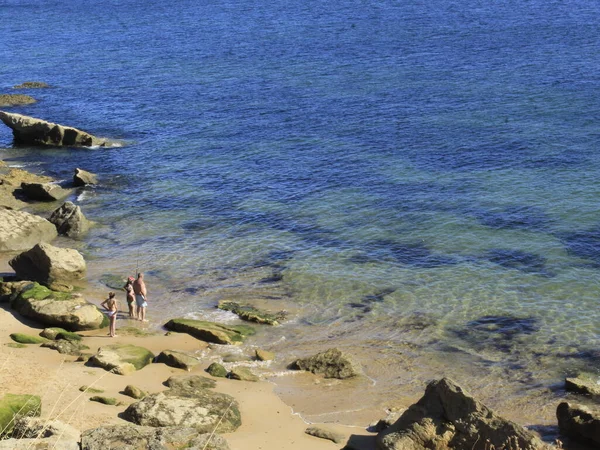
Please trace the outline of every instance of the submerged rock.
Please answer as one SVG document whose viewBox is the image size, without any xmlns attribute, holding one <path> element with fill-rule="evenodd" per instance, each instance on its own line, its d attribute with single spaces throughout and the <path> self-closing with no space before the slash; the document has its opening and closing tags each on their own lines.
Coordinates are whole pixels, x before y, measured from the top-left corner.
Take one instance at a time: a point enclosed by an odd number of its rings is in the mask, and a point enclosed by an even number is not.
<svg viewBox="0 0 600 450">
<path fill-rule="evenodd" d="M 187 354 L 182 352 L 171 350 L 164 350 L 157 356 L 156 361 L 158 363 L 163 363 L 169 366 L 183 369 L 189 371 L 195 366 L 199 364 L 199 360 L 198 359 Z"/>
<path fill-rule="evenodd" d="M 37 244 L 51 241 L 58 236 L 55 226 L 47 220 L 38 216 L 21 211 L 16 211 L 5 209 L 0 209 L 0 252 L 26 250 Z"/>
<path fill-rule="evenodd" d="M 23 82 L 22 84 L 13 86 L 13 89 L 35 89 L 48 88 L 50 87 L 47 83 L 43 82 L 33 81 Z"/>
<path fill-rule="evenodd" d="M 32 97 L 28 95 L 20 94 L 0 94 L 0 107 L 15 106 L 26 105 L 36 103 L 36 100 Z"/>
<path fill-rule="evenodd" d="M 98 353 L 89 359 L 88 363 L 92 365 L 104 368 L 104 369 L 120 375 L 126 375 L 141 369 L 152 362 L 154 358 L 154 354 L 145 348 L 133 345 L 125 344 L 116 344 L 103 347 L 99 349 Z"/>
<path fill-rule="evenodd" d="M 231 301 L 219 301 L 218 308 L 227 311 L 229 311 L 237 315 L 243 320 L 249 321 L 261 324 L 278 325 L 285 319 L 286 313 L 282 311 L 275 314 L 265 311 L 260 310 L 250 305 L 244 305 Z"/>
<path fill-rule="evenodd" d="M 24 196 L 30 200 L 46 202 L 51 202 L 60 200 L 70 195 L 72 191 L 68 189 L 65 189 L 54 183 L 23 182 L 21 185 L 21 189 Z"/>
<path fill-rule="evenodd" d="M 71 202 L 66 202 L 54 211 L 52 213 L 48 220 L 56 226 L 58 234 L 67 236 L 73 238 L 78 238 L 84 235 L 90 228 L 90 222 L 84 215 L 80 207 Z"/>
<path fill-rule="evenodd" d="M 56 283 L 60 284 L 81 279 L 85 275 L 86 269 L 86 264 L 81 254 L 75 249 L 62 248 L 56 247 L 46 243 L 36 245 L 29 250 L 20 254 L 9 261 L 9 265 L 15 270 L 17 276 L 22 279 L 33 280 L 49 287 Z"/>
<path fill-rule="evenodd" d="M 112 397 L 98 396 L 91 396 L 89 400 L 107 405 L 114 406 L 118 405 L 118 403 L 117 399 Z"/>
<path fill-rule="evenodd" d="M 246 336 L 256 333 L 253 328 L 245 325 L 227 325 L 211 322 L 188 319 L 173 319 L 165 324 L 166 328 L 173 331 L 187 333 L 196 338 L 207 342 L 211 342 L 219 344 L 232 344 L 241 343 Z"/>
<path fill-rule="evenodd" d="M 215 380 L 198 375 L 176 375 L 178 376 L 173 376 L 166 380 L 165 385 L 169 387 L 172 391 L 176 391 L 180 394 L 184 393 L 185 395 L 192 396 L 196 395 L 197 392 L 201 392 L 206 389 L 211 389 L 217 386 Z"/>
<path fill-rule="evenodd" d="M 0 111 L 0 119 L 7 126 L 13 130 L 14 141 L 18 144 L 37 145 L 62 146 L 76 147 L 107 146 L 112 144 L 106 139 L 97 137 L 76 128 L 61 125 L 28 116 Z"/>
<path fill-rule="evenodd" d="M 359 366 L 348 356 L 335 347 L 324 352 L 319 353 L 311 357 L 299 359 L 290 365 L 290 369 L 302 370 L 306 370 L 316 374 L 322 374 L 327 378 L 332 378 L 345 379 L 357 376 L 361 373 Z"/>
<path fill-rule="evenodd" d="M 572 404 L 565 402 L 561 402 L 557 409 L 557 415 L 558 423 L 561 433 L 573 439 L 582 443 L 595 445 L 595 448 L 600 447 L 600 411 L 596 410 L 592 410 L 582 405 Z"/>
<path fill-rule="evenodd" d="M 474 448 L 479 441 L 492 448 L 499 448 L 510 443 L 512 448 L 533 449 L 543 448 L 543 444 L 534 434 L 522 427 L 493 413 L 490 409 L 467 394 L 451 380 L 446 378 L 429 384 L 423 397 L 415 404 L 409 407 L 393 425 L 377 435 L 377 449 L 382 450 L 421 449 L 427 448 L 452 449 L 458 450 Z"/>
<path fill-rule="evenodd" d="M 41 400 L 39 396 L 33 395 L 18 395 L 7 393 L 0 400 L 0 430 L 4 433 L 10 433 L 15 425 L 15 421 L 19 418 L 24 416 L 37 417 L 41 415 Z"/>
<path fill-rule="evenodd" d="M 98 184 L 98 180 L 96 175 L 92 173 L 76 167 L 73 179 L 73 185 L 77 187 L 88 185 L 94 185 Z"/>
<path fill-rule="evenodd" d="M 27 288 L 23 289 L 12 303 L 12 307 L 22 315 L 35 320 L 45 325 L 55 326 L 74 331 L 97 329 L 108 325 L 108 320 L 95 305 L 91 304 L 78 294 L 73 294 L 53 291 L 36 283 L 31 283 Z"/>
</svg>

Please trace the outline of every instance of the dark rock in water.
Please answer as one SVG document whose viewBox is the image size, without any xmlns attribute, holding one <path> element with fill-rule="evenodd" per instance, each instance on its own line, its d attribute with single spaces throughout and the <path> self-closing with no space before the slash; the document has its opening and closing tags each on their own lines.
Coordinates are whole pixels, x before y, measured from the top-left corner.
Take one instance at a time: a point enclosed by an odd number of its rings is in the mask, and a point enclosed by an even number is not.
<svg viewBox="0 0 600 450">
<path fill-rule="evenodd" d="M 255 330 L 252 327 L 243 325 L 227 325 L 211 322 L 189 319 L 173 319 L 165 324 L 166 328 L 173 331 L 186 333 L 199 339 L 208 342 L 220 344 L 233 344 L 244 341 L 245 337 L 254 334 Z"/>
<path fill-rule="evenodd" d="M 220 364 L 215 362 L 212 362 L 206 370 L 207 372 L 208 373 L 214 377 L 226 378 L 228 374 L 228 372 L 226 368 Z"/>
<path fill-rule="evenodd" d="M 357 376 L 361 373 L 359 366 L 347 355 L 342 352 L 339 349 L 333 348 L 315 355 L 311 357 L 299 359 L 289 366 L 290 369 L 301 370 L 306 370 L 316 374 L 322 374 L 327 378 L 332 378 L 345 379 Z"/>
<path fill-rule="evenodd" d="M 600 448 L 600 411 L 590 409 L 582 405 L 572 404 L 565 402 L 561 402 L 557 408 L 557 414 L 558 423 L 561 433 L 575 440 L 585 444 L 592 445 L 596 448 Z"/>
<path fill-rule="evenodd" d="M 0 209 L 0 252 L 26 250 L 39 243 L 52 241 L 57 235 L 56 227 L 46 219 L 23 211 L 14 211 L 6 209 Z"/>
<path fill-rule="evenodd" d="M 532 449 L 543 448 L 543 444 L 533 433 L 518 425 L 497 415 L 484 405 L 465 393 L 463 389 L 450 380 L 445 378 L 431 383 L 427 386 L 424 396 L 415 404 L 408 408 L 393 425 L 378 434 L 377 439 L 378 450 L 421 449 L 433 448 L 459 450 L 481 448 L 485 445 L 491 448 L 504 448 L 501 446 L 512 444 L 511 448 Z M 475 447 L 480 441 L 481 447 Z"/>
<path fill-rule="evenodd" d="M 198 375 L 176 375 L 178 376 L 173 376 L 166 380 L 164 384 L 173 390 L 177 391 L 181 395 L 186 394 L 184 395 L 194 396 L 196 392 L 201 392 L 206 389 L 211 389 L 216 387 L 216 382 L 209 378 Z"/>
<path fill-rule="evenodd" d="M 74 147 L 106 146 L 111 144 L 108 140 L 96 137 L 84 131 L 72 127 L 68 127 L 46 121 L 28 116 L 0 111 L 0 119 L 7 126 L 13 130 L 13 135 L 15 143 L 29 145 L 65 146 Z"/>
<path fill-rule="evenodd" d="M 237 315 L 243 320 L 264 324 L 273 325 L 279 325 L 280 321 L 285 320 L 286 313 L 282 311 L 274 314 L 266 311 L 262 311 L 250 305 L 242 305 L 232 301 L 221 300 L 218 304 L 218 308 L 223 310 L 232 312 Z"/>
<path fill-rule="evenodd" d="M 486 259 L 505 268 L 518 270 L 527 273 L 535 273 L 547 276 L 551 276 L 550 275 L 546 268 L 546 259 L 538 255 L 518 250 L 500 249 L 492 249 L 485 256 Z"/>
<path fill-rule="evenodd" d="M 89 400 L 107 405 L 114 406 L 118 405 L 118 403 L 117 399 L 112 397 L 98 396 L 91 396 Z"/>
<path fill-rule="evenodd" d="M 34 81 L 23 82 L 22 84 L 13 86 L 13 89 L 37 89 L 48 88 L 50 87 L 47 83 Z"/>
<path fill-rule="evenodd" d="M 26 105 L 36 103 L 36 100 L 32 97 L 28 95 L 18 94 L 0 94 L 0 107 L 15 106 Z"/>
<path fill-rule="evenodd" d="M 577 257 L 592 260 L 596 265 L 600 265 L 600 226 L 587 230 L 576 231 L 569 233 L 560 234 L 559 237 L 565 244 L 568 252 Z"/>
<path fill-rule="evenodd" d="M 84 431 L 81 438 L 81 450 L 104 450 L 108 449 L 123 450 L 138 449 L 161 450 L 180 448 L 193 449 L 220 450 L 231 450 L 224 438 L 216 434 L 207 433 L 199 434 L 196 428 L 177 427 L 161 428 L 129 424 L 127 425 L 114 425 L 101 427 Z"/>
<path fill-rule="evenodd" d="M 21 185 L 22 192 L 28 199 L 37 201 L 50 202 L 60 200 L 71 194 L 71 190 L 65 189 L 53 183 L 31 183 L 23 182 Z"/>
<path fill-rule="evenodd" d="M 477 210 L 472 212 L 472 215 L 482 224 L 489 227 L 497 229 L 521 229 L 541 231 L 547 230 L 552 223 L 551 219 L 544 211 L 539 208 L 528 206 L 511 206 L 504 209 L 492 211 L 484 210 Z"/>
<path fill-rule="evenodd" d="M 78 238 L 84 235 L 90 228 L 90 223 L 82 212 L 80 207 L 70 202 L 65 202 L 64 204 L 53 212 L 48 220 L 56 226 L 58 234 L 67 236 L 73 238 Z"/>
<path fill-rule="evenodd" d="M 600 375 L 588 373 L 581 373 L 574 377 L 569 377 L 565 379 L 565 387 L 567 391 L 575 392 L 591 396 L 596 398 L 600 398 Z"/>
<path fill-rule="evenodd" d="M 365 259 L 366 263 L 372 260 L 377 261 L 393 259 L 401 264 L 421 268 L 434 268 L 449 265 L 457 264 L 459 260 L 449 256 L 432 253 L 425 245 L 419 242 L 413 243 L 401 243 L 391 240 L 378 240 L 368 244 L 366 251 L 370 258 Z M 359 257 L 353 261 L 359 261 Z"/>
<path fill-rule="evenodd" d="M 536 319 L 531 317 L 522 318 L 509 316 L 484 316 L 478 319 L 468 322 L 464 329 L 454 330 L 455 334 L 461 338 L 467 341 L 476 348 L 490 348 L 504 352 L 509 352 L 513 350 L 522 336 L 533 334 L 539 330 L 539 326 Z"/>
<path fill-rule="evenodd" d="M 76 168 L 73 178 L 73 185 L 77 187 L 88 185 L 98 185 L 98 180 L 96 175 L 79 168 Z"/>
<path fill-rule="evenodd" d="M 345 435 L 342 434 L 323 426 L 309 426 L 305 431 L 306 434 L 316 437 L 324 439 L 333 441 L 334 443 L 338 444 L 342 443 L 345 439 Z"/>
</svg>

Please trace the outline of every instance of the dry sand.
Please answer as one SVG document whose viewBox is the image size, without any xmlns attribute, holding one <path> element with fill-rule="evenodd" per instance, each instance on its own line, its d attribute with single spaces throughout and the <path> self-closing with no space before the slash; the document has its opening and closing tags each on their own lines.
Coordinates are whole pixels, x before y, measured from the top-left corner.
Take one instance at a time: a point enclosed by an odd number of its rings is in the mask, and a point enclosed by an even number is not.
<svg viewBox="0 0 600 450">
<path fill-rule="evenodd" d="M 3 304 L 0 310 L 0 397 L 6 393 L 39 395 L 42 399 L 42 417 L 60 420 L 82 430 L 110 424 L 123 424 L 127 423 L 117 415 L 135 400 L 120 393 L 129 383 L 149 392 L 157 392 L 167 388 L 162 384 L 170 376 L 187 372 L 161 364 L 152 364 L 129 376 L 121 376 L 75 361 L 76 357 L 60 354 L 53 350 L 30 344 L 25 348 L 13 348 L 6 345 L 12 342 L 9 335 L 17 332 L 37 335 L 43 328 L 23 318 Z M 243 425 L 233 433 L 224 434 L 232 450 L 308 450 L 329 450 L 343 447 L 344 445 L 306 435 L 307 424 L 273 393 L 273 385 L 265 381 L 255 383 L 225 379 L 217 379 L 217 391 L 230 394 L 239 401 Z M 119 343 L 129 343 L 147 348 L 156 354 L 167 349 L 197 352 L 206 349 L 206 344 L 186 334 L 157 335 L 142 337 L 123 334 L 115 338 L 108 337 L 105 329 L 86 332 L 84 341 L 90 348 L 90 353 L 104 345 Z M 374 435 L 361 428 L 327 424 L 332 428 L 359 443 L 357 448 L 367 450 L 374 449 Z M 105 390 L 102 395 L 116 398 L 124 404 L 116 407 L 88 401 L 93 394 L 79 392 L 79 388 L 84 385 Z M 191 372 L 209 377 L 204 370 L 211 361 L 204 361 Z M 144 326 L 138 322 L 121 319 L 117 323 L 117 328 L 129 325 Z"/>
</svg>

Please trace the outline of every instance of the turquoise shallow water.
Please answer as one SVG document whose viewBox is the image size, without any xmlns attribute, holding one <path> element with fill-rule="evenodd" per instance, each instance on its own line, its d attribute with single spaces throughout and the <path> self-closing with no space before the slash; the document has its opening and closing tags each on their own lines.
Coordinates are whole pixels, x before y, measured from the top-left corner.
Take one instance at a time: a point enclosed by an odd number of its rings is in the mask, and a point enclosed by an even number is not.
<svg viewBox="0 0 600 450">
<path fill-rule="evenodd" d="M 90 263 L 89 281 L 100 288 L 103 273 L 130 274 L 139 268 L 148 274 L 156 320 L 179 315 L 214 317 L 213 306 L 222 298 L 245 299 L 274 310 L 288 309 L 291 320 L 278 329 L 262 330 L 251 344 L 267 346 L 288 358 L 337 344 L 356 354 L 375 383 L 366 399 L 353 400 L 365 408 L 422 391 L 424 380 L 448 373 L 501 408 L 523 401 L 533 421 L 548 422 L 562 376 L 581 368 L 598 372 L 600 242 L 598 129 L 599 6 L 585 1 L 476 2 L 318 2 L 179 2 L 115 1 L 83 3 L 1 1 L 0 47 L 2 92 L 28 79 L 48 82 L 53 88 L 28 92 L 40 102 L 13 111 L 75 126 L 129 143 L 123 148 L 83 150 L 12 148 L 9 130 L 0 128 L 0 140 L 10 163 L 32 167 L 66 180 L 75 166 L 99 173 L 103 185 L 74 196 L 87 215 L 101 224 L 79 245 Z"/>
</svg>

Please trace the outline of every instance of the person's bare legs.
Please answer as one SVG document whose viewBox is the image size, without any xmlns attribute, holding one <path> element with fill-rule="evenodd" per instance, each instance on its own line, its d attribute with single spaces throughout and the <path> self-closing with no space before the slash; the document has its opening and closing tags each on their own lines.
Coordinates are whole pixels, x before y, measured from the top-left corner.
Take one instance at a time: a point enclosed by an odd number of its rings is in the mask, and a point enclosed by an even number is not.
<svg viewBox="0 0 600 450">
<path fill-rule="evenodd" d="M 146 321 L 146 307 L 142 307 L 140 308 L 141 312 L 141 316 L 140 320 L 145 322 Z"/>
<path fill-rule="evenodd" d="M 116 314 L 115 314 L 110 317 L 110 337 L 115 337 L 116 335 Z"/>
</svg>

